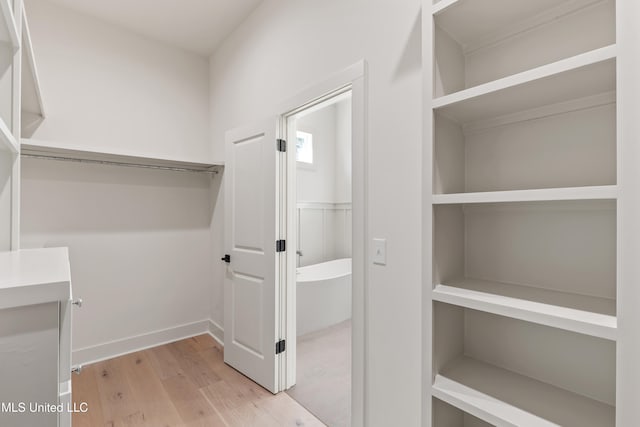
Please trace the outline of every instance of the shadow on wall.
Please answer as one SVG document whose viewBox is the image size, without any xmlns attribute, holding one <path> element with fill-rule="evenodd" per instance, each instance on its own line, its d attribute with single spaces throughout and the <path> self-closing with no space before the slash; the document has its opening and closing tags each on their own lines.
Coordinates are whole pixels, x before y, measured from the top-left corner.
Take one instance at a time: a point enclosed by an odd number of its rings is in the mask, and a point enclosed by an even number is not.
<svg viewBox="0 0 640 427">
<path fill-rule="evenodd" d="M 212 179 L 209 174 L 158 170 L 105 165 L 87 164 L 36 159 L 25 159 L 22 163 L 22 228 L 30 232 L 133 231 L 209 228 L 215 201 L 211 199 Z"/>
<path fill-rule="evenodd" d="M 11 188 L 12 166 L 12 155 L 4 155 L 4 153 L 0 153 L 0 224 L 9 224 L 11 221 L 11 201 L 9 197 Z M 11 243 L 11 232 L 8 227 L 0 227 L 0 250 L 6 250 L 10 249 Z"/>
<path fill-rule="evenodd" d="M 399 60 L 394 73 L 394 78 L 398 80 L 412 73 L 421 71 L 422 67 L 422 37 L 421 14 L 418 14 L 414 21 L 412 28 Z"/>
<path fill-rule="evenodd" d="M 209 214 L 209 225 L 212 229 L 216 223 L 214 216 L 216 211 L 216 207 L 218 203 L 224 195 L 221 191 L 224 184 L 223 180 L 224 174 L 224 167 L 221 167 L 217 174 L 211 174 L 210 177 L 209 200 L 210 201 Z M 222 218 L 218 222 L 222 223 Z"/>
</svg>

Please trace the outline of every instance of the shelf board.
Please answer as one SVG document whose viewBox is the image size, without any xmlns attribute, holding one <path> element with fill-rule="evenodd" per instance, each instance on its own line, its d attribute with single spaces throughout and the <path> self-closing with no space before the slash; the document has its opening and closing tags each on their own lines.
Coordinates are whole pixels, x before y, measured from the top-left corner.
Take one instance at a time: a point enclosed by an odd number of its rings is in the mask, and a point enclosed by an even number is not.
<svg viewBox="0 0 640 427">
<path fill-rule="evenodd" d="M 45 118 L 45 113 L 35 59 L 26 14 L 23 8 L 22 51 L 22 65 L 21 76 L 22 80 L 21 97 L 21 134 L 23 138 L 28 138 L 32 136 L 35 131 Z"/>
<path fill-rule="evenodd" d="M 615 300 L 578 295 L 531 287 L 476 280 L 464 279 L 456 281 L 447 281 L 447 284 L 439 284 L 432 290 L 432 300 L 535 323 L 610 340 L 615 340 L 617 336 L 617 319 L 615 315 Z"/>
<path fill-rule="evenodd" d="M 460 0 L 441 0 L 432 5 L 432 13 L 434 16 L 437 15 L 442 14 L 442 12 L 451 7 L 460 3 Z"/>
<path fill-rule="evenodd" d="M 4 151 L 8 151 L 15 154 L 19 153 L 19 148 L 16 140 L 4 121 L 0 117 L 0 152 Z"/>
<path fill-rule="evenodd" d="M 446 32 L 464 48 L 481 40 L 496 38 L 494 34 L 517 34 L 529 28 L 537 26 L 571 12 L 592 4 L 597 3 L 602 0 L 567 0 L 563 1 L 553 0 L 519 1 L 491 0 L 484 0 L 480 2 L 475 0 L 441 0 L 432 6 L 432 13 L 436 20 L 437 25 Z"/>
<path fill-rule="evenodd" d="M 513 202 L 544 201 L 581 200 L 594 200 L 617 199 L 618 195 L 618 190 L 616 185 L 609 185 L 605 186 L 593 186 L 543 189 L 500 191 L 441 194 L 432 194 L 432 203 L 437 205 L 444 204 L 490 203 Z"/>
<path fill-rule="evenodd" d="M 17 52 L 20 46 L 20 41 L 18 35 L 16 23 L 14 18 L 13 9 L 10 4 L 10 0 L 0 0 L 0 12 L 2 15 L 0 26 L 0 43 L 10 46 L 13 53 Z"/>
<path fill-rule="evenodd" d="M 547 105 L 613 91 L 616 87 L 616 68 L 615 64 L 616 46 L 612 45 L 536 68 L 434 99 L 431 105 L 435 111 L 461 124 L 466 124 L 541 107 Z"/>
<path fill-rule="evenodd" d="M 111 164 L 125 166 L 142 167 L 203 172 L 210 172 L 217 171 L 224 163 L 220 162 L 193 160 L 189 159 L 174 159 L 151 156 L 145 156 L 134 153 L 120 153 L 112 151 L 104 151 L 90 150 L 75 146 L 54 142 L 29 139 L 21 139 L 21 152 L 22 156 L 40 157 L 63 160 L 85 161 L 95 163 Z"/>
<path fill-rule="evenodd" d="M 0 252 L 0 309 L 58 301 L 68 301 L 71 297 L 71 281 L 69 261 L 67 248 L 43 248 L 41 249 L 25 249 L 16 251 Z"/>
<path fill-rule="evenodd" d="M 433 396 L 495 426 L 532 427 L 548 427 L 569 426 L 592 427 L 615 427 L 615 408 L 611 406 L 524 376 L 466 357 L 462 357 L 449 364 L 435 378 L 432 388 Z"/>
</svg>

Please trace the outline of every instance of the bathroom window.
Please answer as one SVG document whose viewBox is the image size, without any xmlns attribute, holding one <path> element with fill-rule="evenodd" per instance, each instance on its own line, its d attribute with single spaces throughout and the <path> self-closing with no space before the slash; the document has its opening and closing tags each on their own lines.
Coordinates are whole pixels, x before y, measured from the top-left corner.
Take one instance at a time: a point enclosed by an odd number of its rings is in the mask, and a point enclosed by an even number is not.
<svg viewBox="0 0 640 427">
<path fill-rule="evenodd" d="M 313 135 L 305 132 L 297 131 L 296 136 L 296 161 L 307 164 L 312 165 L 314 160 L 313 157 Z"/>
</svg>

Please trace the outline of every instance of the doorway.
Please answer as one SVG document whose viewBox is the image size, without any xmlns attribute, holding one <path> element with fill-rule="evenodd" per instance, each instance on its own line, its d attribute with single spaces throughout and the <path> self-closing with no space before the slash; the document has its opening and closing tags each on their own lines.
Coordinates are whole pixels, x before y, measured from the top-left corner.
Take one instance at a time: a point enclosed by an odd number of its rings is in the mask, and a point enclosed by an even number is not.
<svg viewBox="0 0 640 427">
<path fill-rule="evenodd" d="M 351 182 L 351 206 L 332 203 L 330 216 L 335 217 L 334 210 L 342 206 L 344 235 L 350 223 L 351 239 L 343 239 L 340 251 L 346 251 L 350 242 L 351 268 L 351 288 L 342 302 L 342 321 L 349 321 L 349 292 L 351 309 L 350 334 L 350 356 L 344 366 L 350 370 L 350 425 L 357 427 L 365 425 L 366 319 L 366 299 L 368 222 L 367 152 L 366 148 L 365 125 L 365 62 L 361 61 L 330 77 L 323 82 L 303 92 L 279 108 L 280 114 L 227 131 L 225 139 L 226 155 L 225 174 L 225 255 L 222 259 L 227 265 L 225 277 L 225 306 L 224 361 L 273 393 L 288 390 L 296 385 L 297 361 L 297 270 L 299 265 L 309 262 L 314 249 L 301 261 L 298 239 L 298 196 L 296 189 L 298 130 L 292 123 L 336 101 L 350 99 L 350 111 L 351 139 L 350 160 L 343 160 L 350 164 Z M 301 157 L 313 155 L 312 131 L 300 135 Z M 345 257 L 333 261 L 348 263 L 347 251 Z"/>
<path fill-rule="evenodd" d="M 297 141 L 297 128 L 289 125 L 288 119 L 304 112 L 310 113 L 328 103 L 350 95 L 351 109 L 351 243 L 351 358 L 350 362 L 351 396 L 351 426 L 360 427 L 367 424 L 365 405 L 365 378 L 368 367 L 368 359 L 366 355 L 367 296 L 366 287 L 368 272 L 366 265 L 369 251 L 368 212 L 369 195 L 368 176 L 368 153 L 366 141 L 366 61 L 361 61 L 331 76 L 324 81 L 302 92 L 281 106 L 281 134 L 290 141 Z M 283 390 L 288 390 L 296 384 L 297 363 L 297 335 L 296 302 L 298 254 L 291 250 L 286 252 L 286 263 L 284 278 L 280 283 L 281 306 L 280 333 L 290 344 L 283 356 L 280 367 Z M 282 217 L 281 230 L 285 231 L 283 236 L 297 243 L 297 193 L 296 184 L 297 162 L 293 150 L 288 150 L 284 168 L 281 164 L 282 191 L 286 196 L 281 199 L 281 212 L 287 213 Z"/>
<path fill-rule="evenodd" d="M 295 226 L 287 239 L 295 245 L 295 277 L 286 284 L 295 287 L 295 299 L 286 302 L 295 306 L 296 346 L 295 385 L 286 392 L 327 425 L 338 427 L 351 426 L 352 277 L 352 135 L 352 92 L 350 88 L 344 88 L 287 116 L 284 121 L 289 147 L 287 161 L 291 175 L 287 180 L 287 191 L 296 197 L 287 211 L 292 215 Z"/>
</svg>

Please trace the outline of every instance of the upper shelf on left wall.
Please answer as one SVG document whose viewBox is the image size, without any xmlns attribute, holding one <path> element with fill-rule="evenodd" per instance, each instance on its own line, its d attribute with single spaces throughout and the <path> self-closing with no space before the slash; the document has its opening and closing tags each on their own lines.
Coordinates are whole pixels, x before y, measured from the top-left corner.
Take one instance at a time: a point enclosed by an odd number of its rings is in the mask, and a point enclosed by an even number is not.
<svg viewBox="0 0 640 427">
<path fill-rule="evenodd" d="M 20 47 L 16 23 L 13 14 L 13 10 L 8 0 L 0 0 L 0 67 L 3 75 L 7 75 L 6 70 L 11 67 L 13 57 Z M 0 151 L 8 151 L 15 154 L 19 152 L 18 144 L 11 131 L 10 124 L 10 119 L 11 115 L 3 108 L 3 114 L 0 114 Z M 3 90 L 2 96 L 10 96 L 11 85 L 7 86 L 3 85 L 8 90 Z M 9 72 L 9 79 L 11 75 Z"/>
<path fill-rule="evenodd" d="M 45 113 L 39 81 L 31 39 L 26 16 L 23 9 L 22 54 L 22 65 L 21 76 L 22 80 L 21 97 L 21 136 L 24 138 L 30 138 L 45 118 Z"/>
<path fill-rule="evenodd" d="M 217 172 L 224 166 L 224 162 L 199 159 L 175 158 L 145 155 L 137 152 L 128 152 L 103 149 L 87 148 L 82 145 L 30 139 L 21 139 L 21 156 L 94 163 L 171 170 L 199 172 Z"/>
<path fill-rule="evenodd" d="M 10 4 L 9 0 L 0 0 L 0 13 L 2 13 L 2 17 L 0 25 L 0 43 L 9 47 L 12 53 L 16 53 L 20 46 L 20 44 L 16 23 L 13 14 L 13 10 Z"/>
</svg>

